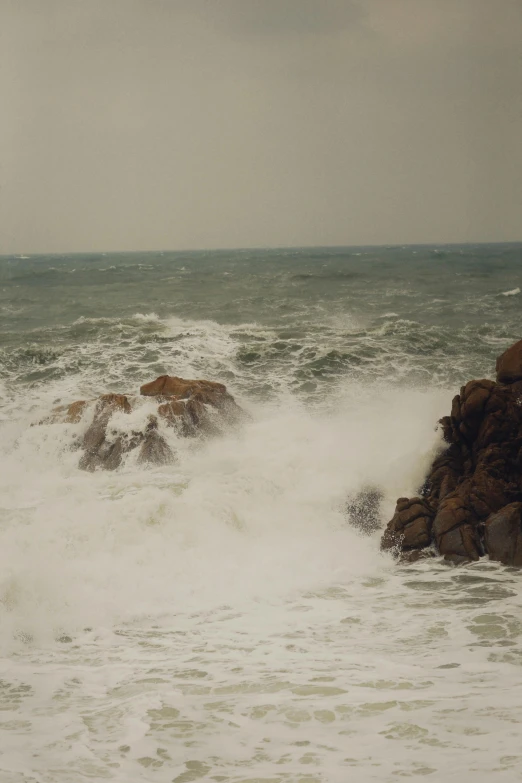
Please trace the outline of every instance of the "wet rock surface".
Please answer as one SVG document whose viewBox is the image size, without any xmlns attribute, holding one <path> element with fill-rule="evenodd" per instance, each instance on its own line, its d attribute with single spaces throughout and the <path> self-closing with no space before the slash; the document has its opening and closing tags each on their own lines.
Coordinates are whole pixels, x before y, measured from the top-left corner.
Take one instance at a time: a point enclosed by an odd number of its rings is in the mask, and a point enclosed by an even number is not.
<svg viewBox="0 0 522 783">
<path fill-rule="evenodd" d="M 381 541 L 382 548 L 394 550 L 402 558 L 413 560 L 413 553 L 432 548 L 448 560 L 457 563 L 479 560 L 484 554 L 507 565 L 522 566 L 522 341 L 518 341 L 497 359 L 497 381 L 474 380 L 465 385 L 453 400 L 451 414 L 440 420 L 446 444 L 445 450 L 434 460 L 419 497 L 398 499 L 394 516 L 388 524 Z"/>
<path fill-rule="evenodd" d="M 120 466 L 125 454 L 138 448 L 137 464 L 167 464 L 175 460 L 175 455 L 161 431 L 160 425 L 175 428 L 178 434 L 184 437 L 193 437 L 203 434 L 216 434 L 240 419 L 243 413 L 223 384 L 201 380 L 186 380 L 178 377 L 164 375 L 141 387 L 140 395 L 106 394 L 92 401 L 81 400 L 55 408 L 49 417 L 40 423 L 79 423 L 84 416 L 92 416 L 85 432 L 75 444 L 82 452 L 78 466 L 84 470 L 93 471 L 97 469 L 114 470 Z M 149 414 L 146 425 L 138 429 L 125 429 L 114 422 L 114 414 L 129 414 L 143 403 L 143 397 L 154 397 L 155 412 Z"/>
<path fill-rule="evenodd" d="M 497 380 L 500 383 L 511 383 L 522 379 L 522 340 L 509 347 L 502 355 L 497 358 L 496 366 Z"/>
</svg>

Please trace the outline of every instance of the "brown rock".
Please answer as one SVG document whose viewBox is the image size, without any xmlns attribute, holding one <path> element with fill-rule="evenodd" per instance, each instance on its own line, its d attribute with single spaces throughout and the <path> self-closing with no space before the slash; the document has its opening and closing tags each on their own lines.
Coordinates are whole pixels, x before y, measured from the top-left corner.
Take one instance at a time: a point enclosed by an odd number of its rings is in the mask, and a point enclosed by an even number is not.
<svg viewBox="0 0 522 783">
<path fill-rule="evenodd" d="M 485 541 L 487 551 L 491 559 L 513 566 L 522 566 L 522 502 L 516 502 L 506 506 L 500 511 L 488 517 L 485 523 Z"/>
<path fill-rule="evenodd" d="M 439 548 L 442 538 L 448 533 L 454 529 L 472 521 L 472 514 L 468 507 L 466 493 L 467 485 L 461 485 L 461 487 L 451 493 L 442 500 L 438 507 L 433 524 L 433 535 L 436 543 Z"/>
<path fill-rule="evenodd" d="M 223 384 L 202 380 L 187 380 L 174 376 L 163 375 L 159 377 L 154 381 L 144 385 L 139 389 L 142 395 L 163 398 L 164 400 L 158 412 L 171 423 L 179 425 L 185 435 L 194 435 L 199 431 L 214 434 L 220 431 L 215 418 L 211 416 L 207 407 L 214 408 L 221 414 L 221 422 L 227 424 L 233 423 L 241 417 L 243 413 Z"/>
<path fill-rule="evenodd" d="M 509 384 L 522 379 L 522 339 L 511 346 L 497 359 L 496 363 L 497 383 Z"/>
<path fill-rule="evenodd" d="M 46 417 L 38 423 L 40 424 L 63 423 L 77 423 L 81 418 L 88 402 L 83 400 L 79 400 L 69 405 L 64 405 L 54 408 L 50 415 Z"/>
<path fill-rule="evenodd" d="M 416 497 L 411 499 L 401 498 L 397 502 L 396 511 L 394 516 L 388 525 L 382 539 L 381 545 L 383 549 L 393 549 L 398 547 L 402 550 L 421 549 L 430 545 L 431 539 L 431 530 L 433 518 L 433 511 L 424 499 Z"/>
<path fill-rule="evenodd" d="M 158 423 L 156 417 L 151 416 L 145 434 L 145 436 L 138 455 L 138 464 L 152 464 L 163 465 L 171 463 L 174 458 L 174 454 L 163 436 L 158 433 Z"/>
<path fill-rule="evenodd" d="M 492 390 L 495 385 L 492 381 L 486 380 L 470 381 L 461 391 L 459 406 L 459 430 L 461 434 L 468 442 L 473 440 L 476 436 L 481 423 L 484 410 L 490 398 Z"/>
<path fill-rule="evenodd" d="M 69 405 L 65 414 L 65 419 L 66 423 L 77 423 L 81 418 L 87 404 L 87 401 L 77 401 Z"/>
<path fill-rule="evenodd" d="M 440 540 L 440 544 L 438 548 L 441 555 L 444 555 L 447 559 L 456 557 L 465 559 L 467 561 L 475 561 L 479 559 L 482 554 L 479 538 L 475 529 L 472 524 L 464 524 L 451 530 L 442 536 Z"/>
<path fill-rule="evenodd" d="M 493 559 L 522 566 L 522 539 L 520 531 L 520 510 L 522 506 L 522 341 L 518 341 L 497 360 L 498 383 L 485 379 L 468 382 L 453 400 L 451 414 L 440 421 L 447 447 L 434 461 L 422 489 L 422 498 L 399 499 L 394 517 L 389 522 L 382 539 L 382 548 L 394 548 L 400 553 L 434 546 L 450 562 L 469 562 L 489 553 Z M 424 502 L 424 512 L 419 504 Z"/>
<path fill-rule="evenodd" d="M 175 458 L 165 438 L 158 431 L 158 415 L 166 425 L 175 426 L 181 436 L 193 436 L 203 433 L 208 435 L 220 432 L 224 425 L 236 422 L 243 414 L 223 384 L 199 380 L 195 381 L 169 376 L 162 376 L 154 381 L 141 387 L 141 394 L 156 398 L 157 415 L 151 415 L 144 431 L 123 432 L 111 427 L 112 416 L 118 412 L 130 413 L 137 400 L 121 394 L 106 394 L 94 401 L 93 418 L 85 433 L 74 445 L 83 451 L 79 464 L 80 469 L 92 471 L 98 469 L 114 470 L 119 467 L 125 454 L 139 447 L 138 464 L 166 464 Z M 77 401 L 68 406 L 59 406 L 41 424 L 60 422 L 79 422 L 89 404 L 85 401 Z"/>
<path fill-rule="evenodd" d="M 172 397 L 179 400 L 197 396 L 201 402 L 213 405 L 217 404 L 223 399 L 230 396 L 227 391 L 225 386 L 219 383 L 201 380 L 187 380 L 174 376 L 162 375 L 155 380 L 140 387 L 140 394 L 146 396 L 165 396 Z"/>
<path fill-rule="evenodd" d="M 460 416 L 463 420 L 469 417 L 477 417 L 482 415 L 493 390 L 495 386 L 494 382 L 486 379 L 469 382 L 464 388 L 461 396 L 460 409 Z"/>
<path fill-rule="evenodd" d="M 167 402 L 160 404 L 158 408 L 158 414 L 164 418 L 170 423 L 175 423 L 179 417 L 184 417 L 187 413 L 186 402 L 173 397 L 168 399 Z"/>
<path fill-rule="evenodd" d="M 399 558 L 401 563 L 409 564 L 413 564 L 423 560 L 432 559 L 437 556 L 434 550 L 427 548 L 421 550 L 417 549 L 411 550 L 407 550 L 400 553 Z"/>
<path fill-rule="evenodd" d="M 172 397 L 158 406 L 158 415 L 167 422 L 168 425 L 176 427 L 182 435 L 189 437 L 197 434 L 197 429 L 194 418 L 191 414 L 192 407 L 189 400 L 182 400 Z"/>
<path fill-rule="evenodd" d="M 120 411 L 128 414 L 131 410 L 131 406 L 126 395 L 108 394 L 100 397 L 96 404 L 93 420 L 85 434 L 81 445 L 84 451 L 79 463 L 81 469 L 92 471 L 98 468 L 113 470 L 120 466 L 123 454 L 133 446 L 121 435 L 113 440 L 107 437 L 107 426 L 111 417 L 115 412 Z"/>
</svg>

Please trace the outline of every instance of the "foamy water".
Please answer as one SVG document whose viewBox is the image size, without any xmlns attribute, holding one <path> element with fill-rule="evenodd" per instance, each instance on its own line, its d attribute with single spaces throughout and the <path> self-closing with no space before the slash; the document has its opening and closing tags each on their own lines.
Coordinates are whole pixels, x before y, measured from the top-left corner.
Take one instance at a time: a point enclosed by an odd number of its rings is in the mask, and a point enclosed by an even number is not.
<svg viewBox="0 0 522 783">
<path fill-rule="evenodd" d="M 357 308 L 314 308 L 302 294 L 310 325 L 262 317 L 263 303 L 248 321 L 185 317 L 172 302 L 166 316 L 154 301 L 131 313 L 82 312 L 54 318 L 47 342 L 31 331 L 5 348 L 0 435 L 0 782 L 67 783 L 78 780 L 149 781 L 302 782 L 388 781 L 405 777 L 443 781 L 515 781 L 521 777 L 522 629 L 520 573 L 485 560 L 460 569 L 435 561 L 403 567 L 379 551 L 379 532 L 365 536 L 350 525 L 345 504 L 362 490 L 376 487 L 382 492 L 381 521 L 389 519 L 397 496 L 415 493 L 441 441 L 434 424 L 449 408 L 455 387 L 445 382 L 449 374 L 496 353 L 494 313 L 516 330 L 517 317 L 512 297 L 498 297 L 498 291 L 512 290 L 521 279 L 514 276 L 490 294 L 470 291 L 473 303 L 482 295 L 490 310 L 488 329 L 469 352 L 448 344 L 445 362 L 435 345 L 445 326 L 415 320 L 396 304 L 415 298 L 415 285 L 390 308 L 387 300 L 370 323 Z M 72 443 L 88 424 L 32 426 L 55 404 L 113 389 L 131 392 L 162 370 L 224 380 L 251 417 L 237 430 L 209 440 L 184 440 L 165 430 L 178 461 L 170 467 L 138 468 L 132 454 L 117 472 L 81 473 Z M 140 409 L 118 423 L 131 428 L 144 421 L 152 402 L 144 400 Z M 471 310 L 459 317 L 462 336 L 470 329 Z"/>
</svg>

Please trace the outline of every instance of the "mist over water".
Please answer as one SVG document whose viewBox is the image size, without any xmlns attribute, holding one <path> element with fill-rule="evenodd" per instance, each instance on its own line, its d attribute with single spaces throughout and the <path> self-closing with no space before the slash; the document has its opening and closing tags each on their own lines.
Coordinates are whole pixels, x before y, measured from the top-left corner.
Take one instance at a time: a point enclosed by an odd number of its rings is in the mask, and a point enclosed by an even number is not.
<svg viewBox="0 0 522 783">
<path fill-rule="evenodd" d="M 367 536 L 350 523 L 346 504 L 364 490 L 379 490 L 381 522 L 390 518 L 397 496 L 415 493 L 441 441 L 434 423 L 448 411 L 454 394 L 467 379 L 492 375 L 495 357 L 521 334 L 522 245 L 378 248 L 130 254 L 0 259 L 0 780 L 5 781 L 190 781 L 388 781 L 400 776 L 436 780 L 514 781 L 521 773 L 521 593 L 519 572 L 485 561 L 457 570 L 437 561 L 404 568 L 379 552 L 379 531 Z M 55 405 L 112 391 L 136 393 L 140 384 L 164 373 L 223 381 L 250 416 L 241 427 L 215 439 L 183 439 L 165 430 L 177 462 L 161 469 L 137 467 L 132 453 L 116 472 L 79 472 L 78 455 L 71 447 L 88 422 L 35 426 Z M 131 428 L 145 419 L 152 403 L 144 398 L 142 406 L 119 424 Z"/>
</svg>

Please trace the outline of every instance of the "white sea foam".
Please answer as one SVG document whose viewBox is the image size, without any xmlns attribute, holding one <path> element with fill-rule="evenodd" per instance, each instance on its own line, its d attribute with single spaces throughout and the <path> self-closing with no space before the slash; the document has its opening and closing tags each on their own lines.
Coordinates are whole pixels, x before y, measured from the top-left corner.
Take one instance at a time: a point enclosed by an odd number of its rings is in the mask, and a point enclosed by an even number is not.
<svg viewBox="0 0 522 783">
<path fill-rule="evenodd" d="M 490 647 L 497 640 L 514 640 L 520 632 L 520 601 L 509 572 L 483 563 L 465 572 L 431 564 L 403 570 L 379 553 L 377 539 L 359 536 L 347 523 L 342 508 L 349 495 L 374 484 L 384 492 L 383 519 L 390 515 L 396 494 L 413 493 L 440 442 L 431 424 L 448 405 L 448 394 L 351 387 L 339 392 L 330 415 L 316 415 L 288 396 L 277 405 L 249 406 L 253 417 L 240 431 L 202 442 L 169 437 L 180 458 L 172 468 L 138 470 L 131 460 L 116 473 L 80 473 L 68 444 L 87 424 L 28 427 L 21 421 L 3 426 L 5 450 L 0 479 L 3 504 L 0 543 L 0 637 L 3 650 L 15 654 L 3 668 L 5 721 L 0 727 L 2 779 L 38 773 L 45 779 L 66 783 L 73 773 L 124 781 L 146 780 L 153 769 L 157 781 L 200 779 L 345 781 L 350 770 L 361 780 L 388 781 L 394 774 L 459 781 L 473 758 L 475 780 L 511 780 L 520 756 L 516 739 L 520 689 L 510 677 L 514 647 Z M 150 401 L 145 402 L 130 424 L 138 427 Z"/>
<path fill-rule="evenodd" d="M 151 323 L 157 323 L 160 321 L 159 317 L 156 313 L 153 312 L 149 313 L 136 313 L 133 315 L 133 319 L 140 322 Z"/>
<path fill-rule="evenodd" d="M 518 286 L 517 288 L 503 292 L 502 293 L 503 296 L 514 296 L 520 294 L 521 290 Z"/>
<path fill-rule="evenodd" d="M 79 319 L 76 324 L 100 329 L 100 343 L 83 343 L 77 347 L 81 372 L 59 374 L 24 395 L 4 394 L 0 428 L 0 634 L 1 666 L 0 781 L 66 783 L 80 776 L 128 783 L 202 780 L 343 783 L 348 779 L 387 782 L 399 777 L 460 781 L 472 774 L 474 783 L 515 780 L 522 761 L 520 733 L 521 592 L 517 573 L 487 562 L 456 570 L 435 562 L 405 568 L 379 552 L 379 534 L 364 538 L 347 523 L 345 502 L 363 489 L 376 486 L 383 492 L 382 521 L 389 519 L 397 496 L 415 493 L 441 441 L 433 423 L 449 409 L 453 390 L 429 386 L 423 390 L 343 378 L 311 406 L 292 394 L 293 372 L 302 366 L 304 353 L 319 354 L 321 336 L 303 334 L 283 365 L 268 366 L 262 377 L 274 391 L 264 403 L 248 394 L 254 373 L 236 359 L 241 345 L 258 345 L 261 358 L 280 342 L 277 329 L 251 323 L 234 326 L 138 313 L 126 319 Z M 251 416 L 240 429 L 214 439 L 180 439 L 174 430 L 162 429 L 178 458 L 173 466 L 138 468 L 135 453 L 115 473 L 78 471 L 78 452 L 70 449 L 88 425 L 89 410 L 79 423 L 30 426 L 58 403 L 118 388 L 133 392 L 162 369 L 187 377 L 224 379 Z M 349 313 L 338 313 L 321 323 L 331 346 L 342 348 L 346 335 L 360 327 Z M 154 402 L 145 398 L 131 415 L 115 415 L 113 425 L 125 429 L 143 428 Z M 388 370 L 400 377 L 401 353 L 388 358 Z M 366 337 L 369 350 L 386 328 L 382 323 Z M 416 324 L 402 317 L 392 326 L 409 334 Z M 113 338 L 125 326 L 125 345 Z M 140 373 L 127 374 L 134 362 Z"/>
<path fill-rule="evenodd" d="M 375 392 L 360 404 L 358 390 L 352 389 L 332 415 L 316 417 L 289 398 L 275 407 L 253 409 L 253 420 L 237 433 L 206 442 L 179 439 L 173 431 L 166 432 L 180 458 L 174 468 L 143 471 L 130 463 L 116 473 L 86 474 L 76 471 L 77 454 L 68 447 L 87 425 L 88 415 L 77 425 L 58 424 L 30 427 L 20 419 L 3 430 L 8 455 L 2 468 L 1 491 L 11 522 L 2 529 L 4 540 L 0 549 L 0 594 L 6 611 L 2 625 L 3 642 L 9 646 L 16 631 L 51 638 L 61 628 L 74 633 L 86 625 L 114 624 L 143 613 L 162 616 L 193 602 L 195 607 L 273 593 L 279 594 L 328 582 L 334 574 L 341 581 L 376 567 L 375 542 L 361 539 L 345 525 L 342 507 L 349 494 L 373 483 L 384 489 L 388 514 L 395 494 L 414 491 L 438 441 L 430 424 L 441 408 L 441 396 Z M 146 399 L 131 415 L 115 414 L 111 423 L 118 429 L 142 429 L 153 404 Z M 387 415 L 392 405 L 395 416 Z"/>
</svg>

